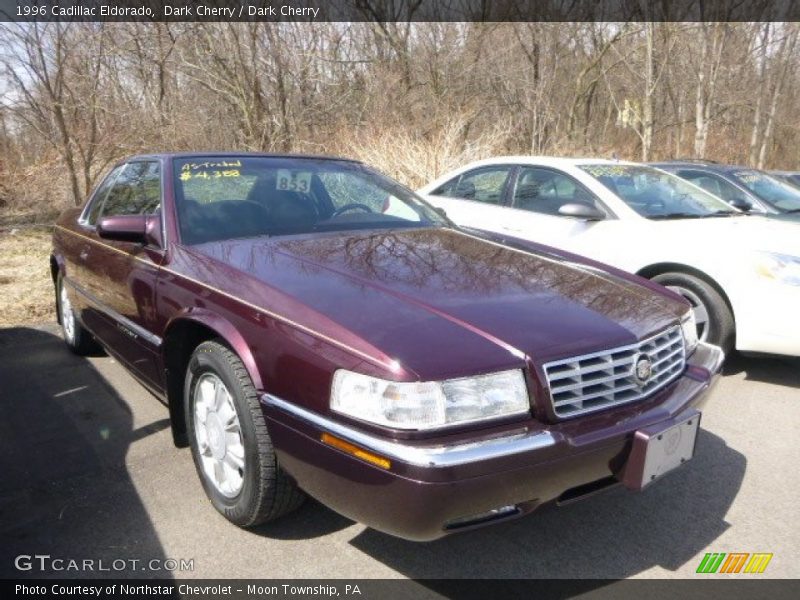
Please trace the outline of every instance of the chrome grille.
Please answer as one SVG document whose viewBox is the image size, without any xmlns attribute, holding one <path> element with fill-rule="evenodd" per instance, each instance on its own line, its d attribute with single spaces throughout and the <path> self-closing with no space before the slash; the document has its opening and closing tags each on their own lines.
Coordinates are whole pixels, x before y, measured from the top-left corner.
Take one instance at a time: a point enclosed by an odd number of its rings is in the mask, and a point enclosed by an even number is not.
<svg viewBox="0 0 800 600">
<path fill-rule="evenodd" d="M 685 366 L 685 348 L 680 326 L 676 326 L 657 335 L 636 344 L 572 358 L 554 361 L 544 365 L 554 411 L 558 417 L 566 418 L 600 410 L 641 399 L 662 388 L 682 373 Z M 647 356 L 651 363 L 651 376 L 643 382 L 636 375 L 636 364 L 643 355 Z"/>
</svg>

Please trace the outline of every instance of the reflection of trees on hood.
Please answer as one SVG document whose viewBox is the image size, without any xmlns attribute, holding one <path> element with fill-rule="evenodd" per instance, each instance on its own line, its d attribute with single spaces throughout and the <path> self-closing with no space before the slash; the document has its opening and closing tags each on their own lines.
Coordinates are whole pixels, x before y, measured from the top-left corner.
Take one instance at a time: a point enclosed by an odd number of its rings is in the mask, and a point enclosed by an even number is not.
<svg viewBox="0 0 800 600">
<path fill-rule="evenodd" d="M 452 293 L 455 299 L 476 300 L 480 297 L 489 298 L 494 294 L 513 295 L 530 295 L 532 301 L 548 301 L 546 290 L 551 290 L 606 316 L 629 320 L 641 314 L 644 323 L 653 312 L 661 313 L 669 306 L 666 300 L 648 290 L 602 274 L 552 259 L 487 243 L 470 236 L 446 230 L 424 230 L 384 232 L 350 236 L 343 239 L 337 236 L 308 240 L 283 240 L 277 246 L 280 251 L 302 260 L 303 268 L 318 269 L 317 265 L 345 273 L 408 295 L 425 299 L 427 289 Z"/>
<path fill-rule="evenodd" d="M 306 304 L 315 305 L 317 297 L 337 295 L 337 282 L 357 280 L 364 288 L 380 288 L 428 303 L 446 302 L 449 306 L 490 303 L 502 298 L 506 301 L 539 303 L 562 302 L 566 298 L 599 314 L 647 332 L 654 321 L 682 310 L 679 306 L 643 287 L 638 286 L 591 268 L 586 268 L 542 254 L 522 251 L 488 242 L 464 233 L 442 228 L 394 230 L 231 240 L 196 247 L 192 266 L 197 278 L 236 295 L 244 295 L 248 301 L 279 312 L 290 297 L 299 298 Z M 220 276 L 220 265 L 206 257 L 211 257 L 258 278 L 273 289 L 267 296 L 242 277 Z"/>
</svg>

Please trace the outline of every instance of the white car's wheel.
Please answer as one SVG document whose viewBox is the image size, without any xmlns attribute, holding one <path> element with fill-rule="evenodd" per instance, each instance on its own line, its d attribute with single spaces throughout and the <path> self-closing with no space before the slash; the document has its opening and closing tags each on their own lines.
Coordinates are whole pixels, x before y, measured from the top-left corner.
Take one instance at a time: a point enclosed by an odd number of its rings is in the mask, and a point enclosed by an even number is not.
<svg viewBox="0 0 800 600">
<path fill-rule="evenodd" d="M 735 334 L 735 324 L 733 315 L 725 300 L 715 288 L 702 279 L 689 274 L 674 272 L 655 276 L 653 280 L 684 297 L 691 305 L 694 313 L 698 331 L 698 339 L 719 346 L 728 354 L 734 348 Z"/>
</svg>

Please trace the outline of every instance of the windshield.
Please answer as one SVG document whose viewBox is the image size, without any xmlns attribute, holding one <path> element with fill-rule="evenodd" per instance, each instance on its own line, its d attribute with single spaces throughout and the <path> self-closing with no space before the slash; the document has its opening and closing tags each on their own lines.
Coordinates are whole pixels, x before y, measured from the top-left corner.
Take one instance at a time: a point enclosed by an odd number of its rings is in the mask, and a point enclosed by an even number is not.
<svg viewBox="0 0 800 600">
<path fill-rule="evenodd" d="M 443 226 L 447 221 L 406 188 L 361 164 L 335 160 L 275 157 L 204 156 L 174 160 L 174 180 L 176 204 L 182 241 L 189 245 L 224 239 L 378 228 Z"/>
<path fill-rule="evenodd" d="M 733 177 L 753 193 L 776 208 L 783 211 L 800 211 L 800 190 L 765 173 L 753 170 L 732 172 Z"/>
<path fill-rule="evenodd" d="M 715 196 L 676 176 L 650 167 L 635 165 L 601 164 L 599 165 L 583 165 L 579 167 L 597 180 L 614 193 L 639 214 L 650 219 L 664 219 L 697 218 L 734 215 L 740 213 Z"/>
</svg>

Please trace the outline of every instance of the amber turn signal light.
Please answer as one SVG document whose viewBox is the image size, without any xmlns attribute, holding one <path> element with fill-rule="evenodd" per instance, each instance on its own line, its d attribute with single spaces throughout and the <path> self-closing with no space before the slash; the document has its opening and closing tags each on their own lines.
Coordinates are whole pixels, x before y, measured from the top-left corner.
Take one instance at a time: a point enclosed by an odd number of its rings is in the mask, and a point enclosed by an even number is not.
<svg viewBox="0 0 800 600">
<path fill-rule="evenodd" d="M 321 438 L 322 442 L 360 459 L 384 469 L 390 469 L 391 463 L 388 459 L 374 454 L 362 448 L 327 433 L 322 433 Z"/>
</svg>

